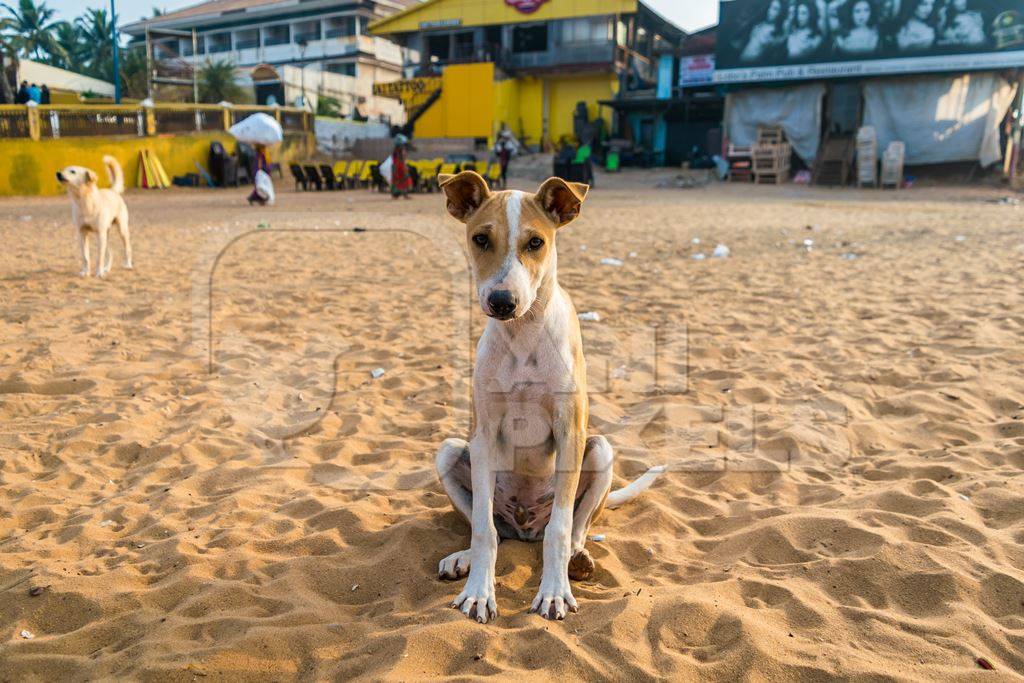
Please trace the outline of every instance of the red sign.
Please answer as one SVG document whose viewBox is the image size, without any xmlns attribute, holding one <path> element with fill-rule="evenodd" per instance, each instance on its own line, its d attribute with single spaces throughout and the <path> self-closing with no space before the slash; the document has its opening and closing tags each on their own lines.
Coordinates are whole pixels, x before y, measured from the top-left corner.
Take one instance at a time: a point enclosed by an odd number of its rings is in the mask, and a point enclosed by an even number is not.
<svg viewBox="0 0 1024 683">
<path fill-rule="evenodd" d="M 520 12 L 526 14 L 530 14 L 534 12 L 549 0 L 505 0 L 507 5 L 512 6 Z"/>
</svg>

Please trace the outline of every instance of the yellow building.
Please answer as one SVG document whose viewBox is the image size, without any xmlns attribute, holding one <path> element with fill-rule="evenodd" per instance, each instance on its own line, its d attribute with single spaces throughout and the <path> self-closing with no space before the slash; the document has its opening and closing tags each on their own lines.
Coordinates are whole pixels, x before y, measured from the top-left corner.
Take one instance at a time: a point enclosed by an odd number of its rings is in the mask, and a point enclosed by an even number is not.
<svg viewBox="0 0 1024 683">
<path fill-rule="evenodd" d="M 370 33 L 392 39 L 403 47 L 406 81 L 378 85 L 375 93 L 401 97 L 405 103 L 417 138 L 472 138 L 491 141 L 503 123 L 527 146 L 547 148 L 561 140 L 576 138 L 584 102 L 588 121 L 602 120 L 610 128 L 612 111 L 599 105 L 599 101 L 613 99 L 620 90 L 653 88 L 656 80 L 655 50 L 677 45 L 684 33 L 638 0 L 428 0 L 369 25 Z"/>
</svg>

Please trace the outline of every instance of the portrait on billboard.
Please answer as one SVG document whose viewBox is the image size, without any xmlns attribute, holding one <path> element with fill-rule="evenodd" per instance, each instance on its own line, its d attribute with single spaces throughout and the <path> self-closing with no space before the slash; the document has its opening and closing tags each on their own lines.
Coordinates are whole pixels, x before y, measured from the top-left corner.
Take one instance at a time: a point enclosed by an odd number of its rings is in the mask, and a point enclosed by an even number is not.
<svg viewBox="0 0 1024 683">
<path fill-rule="evenodd" d="M 720 10 L 720 31 L 716 57 L 719 71 L 802 65 L 847 63 L 869 60 L 918 59 L 1024 49 L 1024 41 L 1006 40 L 1020 19 L 1016 7 L 1023 0 L 722 0 Z"/>
</svg>

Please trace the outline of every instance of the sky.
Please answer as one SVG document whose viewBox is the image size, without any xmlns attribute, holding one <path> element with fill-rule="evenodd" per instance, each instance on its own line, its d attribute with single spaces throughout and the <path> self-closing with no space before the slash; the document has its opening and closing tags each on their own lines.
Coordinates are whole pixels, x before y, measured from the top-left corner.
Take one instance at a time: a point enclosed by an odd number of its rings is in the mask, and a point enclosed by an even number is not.
<svg viewBox="0 0 1024 683">
<path fill-rule="evenodd" d="M 644 0 L 648 5 L 667 18 L 686 29 L 691 30 L 705 27 L 717 21 L 718 0 Z M 198 0 L 117 0 L 118 11 L 124 22 L 133 21 L 151 14 L 151 7 L 172 10 L 191 5 L 197 4 Z M 70 19 L 79 14 L 87 7 L 102 7 L 109 8 L 109 0 L 45 0 L 47 6 L 58 11 L 61 19 Z M 498 3 L 502 0 L 492 0 Z"/>
</svg>

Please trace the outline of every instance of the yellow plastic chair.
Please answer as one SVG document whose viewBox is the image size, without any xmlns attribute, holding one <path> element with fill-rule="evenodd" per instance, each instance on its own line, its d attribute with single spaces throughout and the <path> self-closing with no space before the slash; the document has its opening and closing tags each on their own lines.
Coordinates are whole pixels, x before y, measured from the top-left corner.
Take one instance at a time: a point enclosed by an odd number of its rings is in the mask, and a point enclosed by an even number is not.
<svg viewBox="0 0 1024 683">
<path fill-rule="evenodd" d="M 332 169 L 337 183 L 343 187 L 349 161 L 345 160 L 335 163 Z"/>
<path fill-rule="evenodd" d="M 492 189 L 500 182 L 501 176 L 501 167 L 499 162 L 493 162 L 487 169 L 484 177 L 485 177 Z"/>
<path fill-rule="evenodd" d="M 363 165 L 362 170 L 358 179 L 358 185 L 365 187 L 369 187 L 373 177 L 373 170 L 377 167 L 378 163 L 377 161 L 366 161 Z"/>
<path fill-rule="evenodd" d="M 347 172 L 345 176 L 345 182 L 347 187 L 351 188 L 355 187 L 357 182 L 364 162 L 361 160 L 351 160 L 349 163 Z"/>
</svg>

